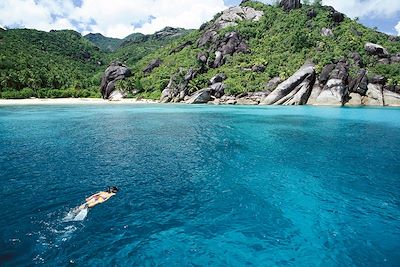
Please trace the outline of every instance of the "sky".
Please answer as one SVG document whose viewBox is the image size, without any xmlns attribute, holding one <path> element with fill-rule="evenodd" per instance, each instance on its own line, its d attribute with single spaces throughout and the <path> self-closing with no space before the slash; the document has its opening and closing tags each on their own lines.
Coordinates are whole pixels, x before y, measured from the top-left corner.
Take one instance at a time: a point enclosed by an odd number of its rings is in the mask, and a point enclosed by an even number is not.
<svg viewBox="0 0 400 267">
<path fill-rule="evenodd" d="M 109 37 L 123 38 L 134 32 L 150 34 L 167 26 L 187 28 L 199 28 L 201 24 L 213 18 L 215 14 L 231 6 L 238 5 L 242 0 L 0 0 L 0 27 L 7 28 L 30 28 L 47 31 L 51 30 L 72 29 L 80 32 L 84 35 L 90 32 L 102 34 Z M 332 6 L 352 18 L 358 17 L 363 24 L 370 27 L 376 27 L 383 32 L 394 35 L 400 35 L 400 0 L 323 0 L 323 4 Z M 260 2 L 269 3 L 274 2 L 274 0 L 263 0 Z"/>
</svg>

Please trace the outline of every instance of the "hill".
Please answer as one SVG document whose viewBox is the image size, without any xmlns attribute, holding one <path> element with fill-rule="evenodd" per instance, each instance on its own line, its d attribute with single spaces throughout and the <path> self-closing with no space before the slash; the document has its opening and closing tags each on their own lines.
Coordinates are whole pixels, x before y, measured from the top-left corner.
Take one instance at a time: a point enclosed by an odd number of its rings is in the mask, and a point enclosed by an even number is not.
<svg viewBox="0 0 400 267">
<path fill-rule="evenodd" d="M 108 55 L 109 61 L 117 60 L 125 63 L 131 66 L 135 65 L 139 60 L 158 49 L 163 47 L 178 39 L 183 37 L 190 33 L 193 30 L 188 30 L 180 28 L 167 27 L 163 29 L 154 33 L 155 34 L 146 35 L 138 33 L 134 33 L 124 38 L 122 42 L 118 48 L 112 53 Z"/>
<path fill-rule="evenodd" d="M 216 15 L 213 20 L 205 24 L 199 29 L 151 53 L 134 64 L 128 64 L 133 70 L 133 76 L 117 85 L 118 89 L 139 91 L 141 96 L 159 99 L 163 92 L 171 96 L 165 101 L 183 101 L 183 97 L 176 97 L 190 95 L 200 89 L 209 87 L 210 79 L 220 72 L 225 76 L 224 87 L 225 94 L 232 95 L 260 91 L 267 92 L 270 88 L 269 80 L 284 81 L 294 73 L 307 61 L 312 62 L 319 75 L 328 64 L 336 64 L 342 60 L 346 61 L 346 71 L 349 75 L 348 83 L 362 70 L 366 70 L 369 78 L 379 75 L 383 75 L 387 86 L 400 85 L 400 69 L 398 54 L 400 50 L 400 42 L 395 38 L 366 27 L 336 11 L 331 7 L 322 6 L 318 3 L 289 9 L 276 5 L 272 6 L 253 1 L 243 1 L 240 7 L 232 8 Z M 379 44 L 386 52 L 380 55 L 368 52 L 365 47 L 367 43 Z M 149 63 L 157 59 L 163 63 L 149 73 L 143 71 Z M 298 1 L 281 1 L 285 3 Z M 185 75 L 192 76 L 185 79 Z"/>
<path fill-rule="evenodd" d="M 122 73 L 130 77 L 116 83 L 116 89 L 145 98 L 160 99 L 164 102 L 197 101 L 188 99 L 194 96 L 206 99 L 232 103 L 290 103 L 303 104 L 320 95 L 321 91 L 335 92 L 335 103 L 346 103 L 354 96 L 368 103 L 368 93 L 379 103 L 385 103 L 383 96 L 387 90 L 397 94 L 400 90 L 400 39 L 366 27 L 338 12 L 332 7 L 319 5 L 321 1 L 301 5 L 299 0 L 290 1 L 282 0 L 280 5 L 269 5 L 247 0 L 240 5 L 221 12 L 197 30 L 187 30 L 168 27 L 152 35 L 132 34 L 123 39 L 108 38 L 98 34 L 91 34 L 84 37 L 73 31 L 52 31 L 48 33 L 34 30 L 0 30 L 0 89 L 2 98 L 81 96 L 98 96 L 101 78 L 109 62 L 120 61 L 111 65 L 113 69 L 122 68 Z M 106 92 L 115 89 L 112 81 Z M 282 91 L 271 93 L 278 89 Z"/>
<path fill-rule="evenodd" d="M 88 40 L 103 51 L 106 52 L 114 52 L 122 48 L 126 50 L 130 50 L 126 47 L 137 46 L 145 47 L 147 46 L 154 47 L 153 45 L 154 43 L 158 49 L 160 45 L 168 43 L 168 41 L 177 38 L 186 34 L 191 31 L 181 28 L 177 28 L 167 27 L 153 34 L 146 35 L 141 33 L 133 33 L 129 35 L 122 39 L 106 37 L 99 33 L 89 33 L 83 37 Z M 150 48 L 147 52 L 155 50 Z M 129 52 L 125 51 L 125 53 L 129 54 Z"/>
<path fill-rule="evenodd" d="M 83 38 L 79 33 L 69 30 L 45 32 L 35 30 L 23 29 L 12 29 L 10 30 L 0 31 L 0 90 L 2 98 L 23 98 L 35 96 L 44 97 L 93 96 L 98 96 L 98 86 L 103 68 L 104 55 L 99 49 Z"/>
<path fill-rule="evenodd" d="M 86 35 L 83 37 L 92 43 L 103 51 L 110 52 L 114 51 L 122 44 L 123 40 L 123 39 L 114 38 L 106 37 L 99 33 L 90 33 Z"/>
<path fill-rule="evenodd" d="M 138 33 L 134 33 L 123 39 L 110 38 L 97 34 L 90 34 L 82 37 L 80 33 L 70 30 L 45 32 L 29 29 L 22 29 L 0 30 L 0 92 L 2 98 L 54 97 L 100 97 L 99 87 L 103 73 L 108 63 L 115 59 L 119 59 L 134 65 L 139 59 L 191 31 L 181 29 L 167 28 L 151 35 L 145 35 Z M 114 49 L 119 48 L 114 52 L 102 50 Z"/>
</svg>

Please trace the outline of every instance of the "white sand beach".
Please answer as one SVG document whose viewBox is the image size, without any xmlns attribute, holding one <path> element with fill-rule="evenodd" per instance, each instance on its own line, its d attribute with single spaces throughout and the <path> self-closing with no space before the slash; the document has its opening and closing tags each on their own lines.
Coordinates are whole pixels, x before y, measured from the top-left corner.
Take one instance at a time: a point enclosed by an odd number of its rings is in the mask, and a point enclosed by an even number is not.
<svg viewBox="0 0 400 267">
<path fill-rule="evenodd" d="M 0 106 L 5 105 L 67 105 L 72 104 L 70 105 L 77 104 L 144 104 L 159 103 L 158 101 L 146 99 L 134 99 L 136 98 L 129 99 L 125 99 L 117 101 L 111 101 L 98 98 L 68 98 L 46 99 L 32 98 L 30 99 L 0 99 Z"/>
</svg>

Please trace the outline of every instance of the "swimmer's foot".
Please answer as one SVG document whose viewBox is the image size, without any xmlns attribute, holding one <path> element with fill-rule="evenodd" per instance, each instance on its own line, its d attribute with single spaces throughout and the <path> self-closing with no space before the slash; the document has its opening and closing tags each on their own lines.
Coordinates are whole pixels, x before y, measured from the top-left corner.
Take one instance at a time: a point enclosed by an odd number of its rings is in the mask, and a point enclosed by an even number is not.
<svg viewBox="0 0 400 267">
<path fill-rule="evenodd" d="M 84 205 L 83 203 L 80 207 L 79 205 L 79 210 L 82 210 L 88 208 L 88 204 L 86 202 Z"/>
</svg>

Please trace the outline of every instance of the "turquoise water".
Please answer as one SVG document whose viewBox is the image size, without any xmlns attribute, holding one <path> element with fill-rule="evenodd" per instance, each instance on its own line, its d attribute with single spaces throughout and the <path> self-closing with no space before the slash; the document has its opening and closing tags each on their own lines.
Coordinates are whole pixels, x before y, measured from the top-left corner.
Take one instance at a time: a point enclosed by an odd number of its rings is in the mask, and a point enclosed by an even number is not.
<svg viewBox="0 0 400 267">
<path fill-rule="evenodd" d="M 228 107 L 173 105 L 77 105 L 73 106 L 50 106 L 0 107 L 0 204 L 2 208 L 0 220 L 0 266 L 48 265 L 107 266 L 400 266 L 400 109 L 284 107 Z M 82 202 L 85 197 L 102 189 L 108 185 L 118 185 L 121 191 L 107 202 L 92 209 L 83 222 L 62 222 L 69 210 Z"/>
</svg>

